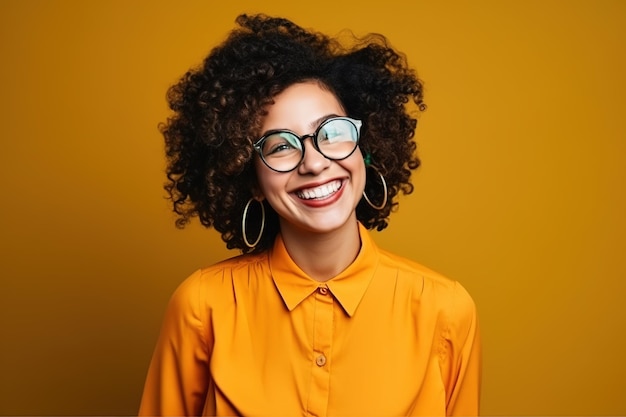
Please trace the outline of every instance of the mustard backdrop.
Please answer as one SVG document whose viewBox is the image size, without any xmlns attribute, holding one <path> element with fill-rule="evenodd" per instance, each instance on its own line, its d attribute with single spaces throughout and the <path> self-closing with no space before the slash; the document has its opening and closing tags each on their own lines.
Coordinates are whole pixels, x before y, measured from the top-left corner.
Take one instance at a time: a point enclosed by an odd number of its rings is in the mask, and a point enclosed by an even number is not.
<svg viewBox="0 0 626 417">
<path fill-rule="evenodd" d="M 483 415 L 626 415 L 625 311 L 626 177 L 626 2 L 619 0 L 582 1 L 421 0 L 372 2 L 247 0 L 228 1 L 2 0 L 0 7 L 1 178 L 0 207 L 0 415 L 127 415 L 136 413 L 144 378 L 168 297 L 181 280 L 196 269 L 237 253 L 226 251 L 217 234 L 195 225 L 181 231 L 176 229 L 162 190 L 164 161 L 157 124 L 167 116 L 164 91 L 232 28 L 235 16 L 242 11 L 281 15 L 331 34 L 348 27 L 358 34 L 382 32 L 408 57 L 426 83 L 428 110 L 421 118 L 417 133 L 423 165 L 415 178 L 416 192 L 404 198 L 388 229 L 375 235 L 381 245 L 461 281 L 474 296 L 480 311 L 484 345 Z"/>
</svg>

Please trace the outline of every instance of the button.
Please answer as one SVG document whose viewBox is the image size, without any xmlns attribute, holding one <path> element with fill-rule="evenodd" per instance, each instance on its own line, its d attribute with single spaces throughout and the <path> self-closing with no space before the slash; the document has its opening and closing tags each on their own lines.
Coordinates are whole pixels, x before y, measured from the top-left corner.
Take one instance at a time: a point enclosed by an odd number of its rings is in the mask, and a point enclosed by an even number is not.
<svg viewBox="0 0 626 417">
<path fill-rule="evenodd" d="M 319 289 L 319 293 L 323 295 L 327 295 L 328 293 L 328 288 L 324 287 L 320 287 Z"/>
<path fill-rule="evenodd" d="M 320 367 L 324 366 L 326 363 L 326 359 L 325 355 L 321 354 L 319 355 L 318 355 L 315 361 L 316 361 L 316 364 Z"/>
</svg>

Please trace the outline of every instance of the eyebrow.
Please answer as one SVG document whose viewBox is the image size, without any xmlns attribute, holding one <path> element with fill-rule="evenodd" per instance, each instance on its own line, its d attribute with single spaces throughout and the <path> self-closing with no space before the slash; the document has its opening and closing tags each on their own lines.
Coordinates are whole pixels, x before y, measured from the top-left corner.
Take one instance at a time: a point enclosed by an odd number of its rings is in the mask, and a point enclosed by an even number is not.
<svg viewBox="0 0 626 417">
<path fill-rule="evenodd" d="M 329 114 L 319 117 L 320 118 L 314 120 L 309 124 L 308 128 L 312 131 L 314 132 L 323 122 L 331 118 L 338 117 L 344 117 L 346 116 L 342 116 L 332 113 L 333 114 Z M 284 130 L 286 130 L 285 129 L 278 129 L 271 129 L 264 132 L 261 136 L 265 136 L 272 132 L 278 132 Z"/>
<path fill-rule="evenodd" d="M 309 128 L 313 130 L 317 129 L 323 122 L 331 118 L 338 117 L 343 117 L 336 114 L 327 114 L 313 121 L 309 124 Z"/>
</svg>

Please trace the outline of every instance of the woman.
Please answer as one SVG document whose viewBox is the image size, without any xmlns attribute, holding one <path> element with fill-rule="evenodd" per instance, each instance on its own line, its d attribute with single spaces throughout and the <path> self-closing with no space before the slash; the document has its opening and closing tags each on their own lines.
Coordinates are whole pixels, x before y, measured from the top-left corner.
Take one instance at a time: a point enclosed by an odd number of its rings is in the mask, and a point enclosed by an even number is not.
<svg viewBox="0 0 626 417">
<path fill-rule="evenodd" d="M 219 230 L 228 248 L 239 248 L 244 254 L 198 271 L 181 284 L 171 299 L 148 374 L 140 410 L 141 415 L 319 415 L 469 415 L 478 413 L 480 366 L 479 338 L 474 302 L 461 286 L 415 263 L 378 249 L 366 229 L 384 229 L 398 193 L 411 193 L 410 173 L 419 166 L 413 139 L 416 121 L 410 106 L 423 111 L 422 85 L 401 55 L 388 46 L 384 37 L 372 34 L 348 47 L 322 34 L 307 31 L 284 19 L 242 15 L 236 20 L 239 25 L 222 44 L 213 49 L 200 68 L 189 71 L 167 96 L 174 114 L 161 129 L 166 141 L 168 182 L 167 187 L 181 226 L 196 215 L 203 225 Z"/>
</svg>

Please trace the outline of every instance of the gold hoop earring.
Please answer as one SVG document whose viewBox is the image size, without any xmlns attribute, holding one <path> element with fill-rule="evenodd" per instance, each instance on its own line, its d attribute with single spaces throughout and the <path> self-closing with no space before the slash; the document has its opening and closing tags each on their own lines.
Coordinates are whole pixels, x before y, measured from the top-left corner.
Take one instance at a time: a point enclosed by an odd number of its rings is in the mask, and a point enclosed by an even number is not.
<svg viewBox="0 0 626 417">
<path fill-rule="evenodd" d="M 381 173 L 378 168 L 370 164 L 366 164 L 366 168 L 372 168 L 378 175 L 380 177 L 383 188 L 383 195 L 384 197 L 382 203 L 378 205 L 373 204 L 369 198 L 364 189 L 363 196 L 368 204 L 373 208 L 377 210 L 382 210 L 387 205 L 388 197 L 388 191 L 386 182 L 384 177 Z"/>
<path fill-rule="evenodd" d="M 248 248 L 254 248 L 258 244 L 261 239 L 264 230 L 265 224 L 265 211 L 263 202 L 255 199 L 251 197 L 246 204 L 244 208 L 242 219 L 242 233 L 244 242 Z M 261 207 L 261 225 L 258 236 L 254 242 L 250 243 L 247 238 L 246 229 L 247 218 L 248 210 L 252 201 L 255 201 L 259 203 Z"/>
</svg>

